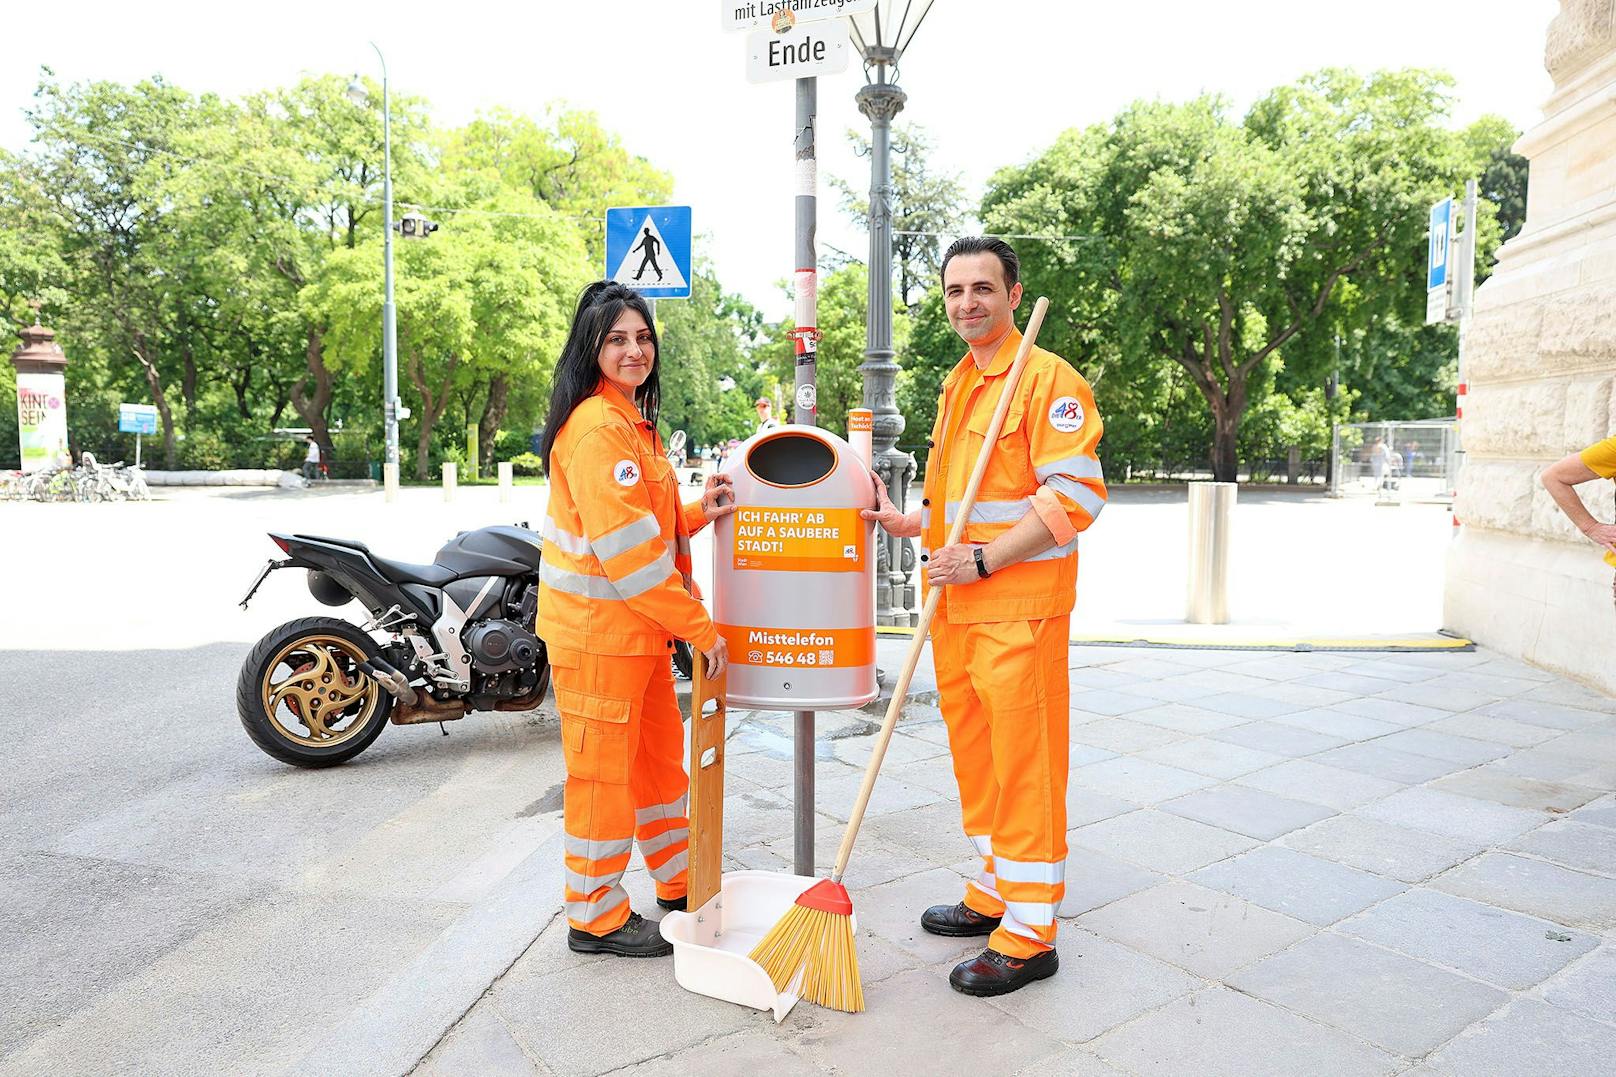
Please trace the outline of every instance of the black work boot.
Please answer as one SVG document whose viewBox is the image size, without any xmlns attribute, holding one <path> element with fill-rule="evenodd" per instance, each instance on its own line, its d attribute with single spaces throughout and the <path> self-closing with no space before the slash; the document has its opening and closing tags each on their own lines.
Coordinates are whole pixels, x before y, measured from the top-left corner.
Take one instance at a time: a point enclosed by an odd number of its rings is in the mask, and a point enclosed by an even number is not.
<svg viewBox="0 0 1616 1077">
<path fill-rule="evenodd" d="M 657 923 L 631 912 L 626 922 L 618 929 L 604 936 L 599 936 L 569 927 L 567 940 L 569 949 L 581 953 L 605 953 L 638 958 L 664 956 L 672 952 L 672 944 L 663 938 Z"/>
<path fill-rule="evenodd" d="M 670 911 L 687 911 L 688 904 L 686 896 L 681 896 L 677 898 L 667 899 L 658 896 L 655 901 L 662 909 Z"/>
<path fill-rule="evenodd" d="M 1000 918 L 987 916 L 977 912 L 961 902 L 952 906 L 939 905 L 927 909 L 920 917 L 921 926 L 928 932 L 936 935 L 952 937 L 990 936 L 1000 923 Z"/>
<path fill-rule="evenodd" d="M 989 948 L 976 957 L 962 962 L 953 969 L 949 978 L 950 985 L 957 991 L 971 996 L 995 996 L 1009 993 L 1037 980 L 1053 976 L 1059 967 L 1058 957 L 1053 949 L 1026 959 L 1012 958 Z"/>
</svg>

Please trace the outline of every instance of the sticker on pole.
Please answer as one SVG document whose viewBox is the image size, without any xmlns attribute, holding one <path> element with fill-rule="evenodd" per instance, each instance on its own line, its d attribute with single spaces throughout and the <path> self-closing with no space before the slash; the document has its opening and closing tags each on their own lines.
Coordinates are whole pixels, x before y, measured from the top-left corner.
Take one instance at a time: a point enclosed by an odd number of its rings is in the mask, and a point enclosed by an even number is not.
<svg viewBox="0 0 1616 1077">
<path fill-rule="evenodd" d="M 878 5 L 876 0 L 748 0 L 721 0 L 721 14 L 724 30 L 752 30 L 764 25 L 778 31 L 783 27 L 788 28 L 798 23 L 837 19 L 871 11 Z"/>
<path fill-rule="evenodd" d="M 606 274 L 609 279 L 633 289 L 647 298 L 688 298 L 690 294 L 692 242 L 691 208 L 687 206 L 612 208 L 606 212 Z"/>
<path fill-rule="evenodd" d="M 797 407 L 805 411 L 815 411 L 817 406 L 817 391 L 814 383 L 803 383 L 797 387 L 795 394 L 795 402 Z"/>
<path fill-rule="evenodd" d="M 859 572 L 864 568 L 867 527 L 859 517 L 857 509 L 742 507 L 735 514 L 731 552 L 735 569 L 799 572 Z"/>
</svg>

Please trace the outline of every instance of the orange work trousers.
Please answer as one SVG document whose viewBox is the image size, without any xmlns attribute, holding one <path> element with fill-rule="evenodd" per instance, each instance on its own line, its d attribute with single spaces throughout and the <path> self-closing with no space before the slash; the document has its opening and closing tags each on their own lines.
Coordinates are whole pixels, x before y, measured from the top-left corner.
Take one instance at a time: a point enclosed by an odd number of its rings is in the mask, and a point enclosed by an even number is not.
<svg viewBox="0 0 1616 1077">
<path fill-rule="evenodd" d="M 565 901 L 569 926 L 600 936 L 622 927 L 630 912 L 629 898 L 620 882 L 636 840 L 660 898 L 674 899 L 685 895 L 687 886 L 688 836 L 682 718 L 676 702 L 669 655 L 606 655 L 551 649 L 549 656 L 561 727 L 567 775 L 564 789 Z"/>
<path fill-rule="evenodd" d="M 1002 920 L 987 944 L 994 950 L 1021 960 L 1052 948 L 1056 931 L 1056 911 L 1065 893 L 1066 803 L 1069 751 L 1069 683 L 1067 675 L 1069 616 L 989 623 L 949 624 L 940 612 L 931 628 L 934 663 L 961 801 L 964 830 L 983 863 L 978 877 L 966 883 L 964 903 L 976 912 Z"/>
</svg>

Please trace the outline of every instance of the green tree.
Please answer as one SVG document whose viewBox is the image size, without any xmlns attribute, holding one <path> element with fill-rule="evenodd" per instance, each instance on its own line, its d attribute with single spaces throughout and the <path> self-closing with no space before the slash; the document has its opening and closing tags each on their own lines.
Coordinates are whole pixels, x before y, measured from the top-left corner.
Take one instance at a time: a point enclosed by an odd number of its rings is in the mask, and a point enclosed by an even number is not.
<svg viewBox="0 0 1616 1077">
<path fill-rule="evenodd" d="M 755 310 L 743 297 L 725 293 L 709 266 L 698 263 L 692 281 L 692 294 L 688 300 L 670 300 L 657 303 L 658 334 L 661 347 L 660 381 L 662 392 L 661 422 L 666 436 L 683 429 L 691 446 L 704 446 L 751 435 L 757 423 L 753 402 L 769 388 L 751 355 L 762 321 Z"/>
<path fill-rule="evenodd" d="M 1449 191 L 1471 165 L 1463 138 L 1444 128 L 1451 78 L 1422 71 L 1383 72 L 1370 76 L 1329 69 L 1272 92 L 1237 123 L 1221 99 L 1208 96 L 1186 104 L 1137 103 L 1110 124 L 1066 133 L 1038 160 L 996 174 L 984 205 L 984 218 L 993 232 L 1056 232 L 1093 238 L 1067 244 L 1034 244 L 1025 257 L 1030 290 L 1048 294 L 1065 313 L 1051 343 L 1080 363 L 1092 355 L 1131 381 L 1160 382 L 1162 363 L 1177 363 L 1205 402 L 1211 425 L 1213 474 L 1229 482 L 1238 474 L 1240 422 L 1283 365 L 1308 384 L 1322 383 L 1334 331 L 1365 326 L 1390 311 L 1410 311 L 1420 299 L 1408 287 L 1407 252 L 1424 243 L 1425 209 L 1439 192 Z"/>
<path fill-rule="evenodd" d="M 927 289 L 940 277 L 943 237 L 960 230 L 965 216 L 964 189 L 958 174 L 937 172 L 931 156 L 934 146 L 930 136 L 919 125 L 896 125 L 892 132 L 892 195 L 891 202 L 893 262 L 898 297 L 911 312 L 917 309 Z M 831 184 L 841 194 L 842 207 L 860 228 L 869 230 L 869 187 L 832 177 Z M 866 159 L 871 152 L 870 140 L 856 130 L 847 133 L 856 155 Z"/>
</svg>

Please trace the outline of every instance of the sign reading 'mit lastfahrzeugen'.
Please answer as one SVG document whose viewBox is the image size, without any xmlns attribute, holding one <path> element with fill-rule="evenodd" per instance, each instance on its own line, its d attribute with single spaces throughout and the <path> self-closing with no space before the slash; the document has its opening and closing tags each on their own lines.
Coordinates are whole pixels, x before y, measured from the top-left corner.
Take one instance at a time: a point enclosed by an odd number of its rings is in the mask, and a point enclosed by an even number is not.
<svg viewBox="0 0 1616 1077">
<path fill-rule="evenodd" d="M 878 0 L 721 0 L 723 24 L 726 30 L 748 30 L 770 25 L 776 16 L 787 15 L 795 22 L 811 22 L 858 14 L 872 10 Z"/>
</svg>

